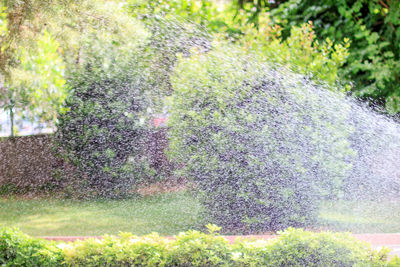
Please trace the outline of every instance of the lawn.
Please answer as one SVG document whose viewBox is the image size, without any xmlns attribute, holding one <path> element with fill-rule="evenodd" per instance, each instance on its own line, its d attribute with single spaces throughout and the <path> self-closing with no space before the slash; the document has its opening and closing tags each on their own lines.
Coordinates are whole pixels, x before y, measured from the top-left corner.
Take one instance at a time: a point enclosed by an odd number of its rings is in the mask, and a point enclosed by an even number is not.
<svg viewBox="0 0 400 267">
<path fill-rule="evenodd" d="M 375 201 L 336 201 L 324 203 L 321 209 L 320 216 L 320 223 L 322 227 L 337 231 L 350 231 L 354 233 L 400 233 L 400 200 L 379 200 Z"/>
<path fill-rule="evenodd" d="M 200 208 L 199 203 L 188 194 L 183 192 L 178 192 L 146 197 L 138 199 L 119 200 L 83 201 L 73 200 L 39 199 L 20 200 L 16 198 L 12 199 L 0 198 L 0 226 L 14 226 L 19 228 L 24 232 L 35 236 L 58 235 L 92 235 L 115 234 L 121 231 L 134 233 L 140 235 L 155 232 L 165 235 L 177 234 L 181 231 L 196 228 L 201 221 L 198 215 Z"/>
<path fill-rule="evenodd" d="M 126 231 L 141 235 L 153 232 L 158 232 L 163 235 L 173 235 L 185 230 L 198 228 L 205 224 L 200 215 L 201 206 L 188 192 L 177 192 L 173 193 L 167 193 L 135 199 L 123 200 L 83 201 L 74 200 L 36 199 L 0 198 L 0 225 L 17 227 L 26 233 L 36 236 L 55 235 L 92 235 L 115 234 L 121 231 Z M 335 201 L 325 203 L 321 209 L 319 229 L 329 229 L 337 231 L 351 231 L 355 233 L 373 233 L 400 232 L 400 201 L 368 202 Z"/>
</svg>

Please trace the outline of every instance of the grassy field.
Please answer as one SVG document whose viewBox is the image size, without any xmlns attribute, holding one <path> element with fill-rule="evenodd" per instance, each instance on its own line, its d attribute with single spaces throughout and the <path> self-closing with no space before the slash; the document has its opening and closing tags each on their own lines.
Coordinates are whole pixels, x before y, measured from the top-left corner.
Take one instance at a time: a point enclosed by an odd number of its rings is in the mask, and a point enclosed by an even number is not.
<svg viewBox="0 0 400 267">
<path fill-rule="evenodd" d="M 198 228 L 205 224 L 200 215 L 201 206 L 189 193 L 180 192 L 176 193 L 169 193 L 137 199 L 123 200 L 85 201 L 48 199 L 34 199 L 26 200 L 15 198 L 0 198 L 0 226 L 16 226 L 26 233 L 36 236 L 53 235 L 92 235 L 115 234 L 121 231 L 130 232 L 141 235 L 153 232 L 158 232 L 163 235 L 173 235 L 185 230 Z M 355 233 L 373 233 L 400 232 L 400 202 L 351 202 L 338 201 L 325 203 L 321 209 L 320 224 L 317 229 L 329 229 L 337 231 L 351 231 Z"/>
<path fill-rule="evenodd" d="M 400 200 L 395 200 L 391 201 L 387 200 L 383 201 L 378 200 L 376 201 L 341 201 L 327 202 L 322 206 L 320 216 L 321 226 L 326 229 L 326 228 L 337 231 L 350 231 L 354 233 L 400 233 Z"/>
<path fill-rule="evenodd" d="M 140 199 L 89 201 L 42 199 L 23 200 L 0 198 L 0 226 L 16 226 L 26 233 L 36 236 L 55 235 L 92 235 L 115 234 L 121 231 L 141 235 L 153 232 L 157 232 L 163 235 L 173 235 L 185 230 L 196 228 L 201 221 L 199 220 L 200 204 L 186 193 L 170 193 L 161 195 L 145 197 Z"/>
</svg>

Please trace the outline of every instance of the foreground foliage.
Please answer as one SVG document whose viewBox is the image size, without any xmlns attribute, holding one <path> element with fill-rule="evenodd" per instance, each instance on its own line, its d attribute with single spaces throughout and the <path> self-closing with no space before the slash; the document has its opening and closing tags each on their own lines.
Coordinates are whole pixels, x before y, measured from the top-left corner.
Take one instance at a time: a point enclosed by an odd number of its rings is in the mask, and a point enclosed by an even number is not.
<svg viewBox="0 0 400 267">
<path fill-rule="evenodd" d="M 261 240 L 251 241 L 245 240 L 229 244 L 227 240 L 216 233 L 220 228 L 213 225 L 208 225 L 209 234 L 193 231 L 181 233 L 173 239 L 162 238 L 156 233 L 141 237 L 134 236 L 128 233 L 122 233 L 118 236 L 106 236 L 102 239 L 91 239 L 69 243 L 55 243 L 33 238 L 26 235 L 17 230 L 8 228 L 0 228 L 0 265 L 5 266 L 144 266 L 395 266 L 398 259 L 393 259 L 392 263 L 388 263 L 388 249 L 383 249 L 379 252 L 372 250 L 368 244 L 358 241 L 348 233 L 332 233 L 328 232 L 316 233 L 292 228 L 280 233 L 279 237 L 268 241 Z"/>
</svg>

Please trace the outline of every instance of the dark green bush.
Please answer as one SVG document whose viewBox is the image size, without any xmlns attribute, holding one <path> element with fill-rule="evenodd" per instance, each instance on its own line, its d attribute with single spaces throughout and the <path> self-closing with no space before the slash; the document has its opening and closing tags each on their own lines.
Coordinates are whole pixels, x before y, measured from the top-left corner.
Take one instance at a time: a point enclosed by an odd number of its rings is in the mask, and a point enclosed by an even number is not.
<svg viewBox="0 0 400 267">
<path fill-rule="evenodd" d="M 281 233 L 279 237 L 268 241 L 263 240 L 239 241 L 231 245 L 226 239 L 214 233 L 206 234 L 196 231 L 181 233 L 173 239 L 162 238 L 156 234 L 140 237 L 125 233 L 118 236 L 106 236 L 102 239 L 92 239 L 70 243 L 54 243 L 29 237 L 18 231 L 0 227 L 0 265 L 5 266 L 172 266 L 202 266 L 206 267 L 219 266 L 332 266 L 394 266 L 399 260 L 395 258 L 388 264 L 388 250 L 375 251 L 367 244 L 357 240 L 349 234 L 324 232 L 320 233 L 307 232 L 300 229 L 289 229 Z"/>
<path fill-rule="evenodd" d="M 197 182 L 199 195 L 213 223 L 219 224 L 228 230 L 236 230 L 242 232 L 274 231 L 293 226 L 298 227 L 312 224 L 316 218 L 319 204 L 321 199 L 338 195 L 344 179 L 351 166 L 348 162 L 353 154 L 347 138 L 351 131 L 346 122 L 346 111 L 348 107 L 343 96 L 320 87 L 314 86 L 310 81 L 286 71 L 276 71 L 258 62 L 251 56 L 247 57 L 233 47 L 222 47 L 230 53 L 221 52 L 221 47 L 207 54 L 200 54 L 189 59 L 182 59 L 177 68 L 173 84 L 174 91 L 170 100 L 170 156 L 184 165 L 183 174 Z"/>
<path fill-rule="evenodd" d="M 123 197 L 130 193 L 139 182 L 151 182 L 168 175 L 168 169 L 164 170 L 151 165 L 150 157 L 154 155 L 149 144 L 149 137 L 154 132 L 150 124 L 151 117 L 162 110 L 162 99 L 171 89 L 170 74 L 176 61 L 176 53 L 189 54 L 189 49 L 194 46 L 206 48 L 208 44 L 206 33 L 196 25 L 158 17 L 148 17 L 143 20 L 143 24 L 132 18 L 123 25 L 115 26 L 118 33 L 114 36 L 107 33 L 103 36 L 89 34 L 85 46 L 81 47 L 78 68 L 72 70 L 67 80 L 72 92 L 65 102 L 64 111 L 60 114 L 57 127 L 57 144 L 65 151 L 64 156 L 71 160 L 82 172 L 82 183 L 78 187 L 84 195 L 91 194 L 103 197 Z"/>
<path fill-rule="evenodd" d="M 124 35 L 120 36 L 121 40 L 95 35 L 89 36 L 86 45 L 81 50 L 79 66 L 69 74 L 67 82 L 72 92 L 65 102 L 64 111 L 60 114 L 57 127 L 56 141 L 65 157 L 72 161 L 80 170 L 82 177 L 80 186 L 83 194 L 105 197 L 123 196 L 129 193 L 135 185 L 144 180 L 152 179 L 154 172 L 149 166 L 147 154 L 144 148 L 147 140 L 148 124 L 146 117 L 146 111 L 149 101 L 149 80 L 144 57 L 138 46 L 146 41 L 145 33 L 130 36 L 123 40 Z M 140 24 L 133 24 L 140 28 Z"/>
<path fill-rule="evenodd" d="M 7 183 L 0 186 L 0 195 L 7 195 L 17 193 L 19 191 L 17 186 L 15 184 L 11 183 Z"/>
<path fill-rule="evenodd" d="M 89 69 L 84 80 L 74 84 L 74 94 L 66 101 L 67 112 L 60 116 L 57 135 L 58 143 L 68 153 L 67 155 L 79 169 L 86 180 L 82 184 L 85 189 L 92 189 L 98 196 L 121 196 L 129 192 L 133 186 L 147 178 L 151 178 L 153 173 L 148 164 L 148 159 L 144 149 L 147 135 L 146 124 L 143 112 L 146 102 L 138 77 L 134 75 L 130 76 L 125 72 L 113 77 L 92 75 Z"/>
</svg>

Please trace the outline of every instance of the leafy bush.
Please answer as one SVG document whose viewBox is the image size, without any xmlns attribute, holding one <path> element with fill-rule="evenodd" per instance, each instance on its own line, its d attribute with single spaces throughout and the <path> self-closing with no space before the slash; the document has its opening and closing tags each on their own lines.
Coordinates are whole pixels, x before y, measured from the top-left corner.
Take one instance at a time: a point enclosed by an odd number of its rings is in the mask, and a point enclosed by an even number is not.
<svg viewBox="0 0 400 267">
<path fill-rule="evenodd" d="M 319 202 L 322 198 L 338 196 L 342 182 L 351 166 L 348 162 L 354 154 L 347 139 L 351 131 L 346 123 L 346 112 L 349 108 L 341 95 L 313 85 L 310 81 L 284 70 L 276 71 L 261 63 L 256 61 L 252 55 L 247 57 L 233 47 L 224 46 L 206 54 L 199 54 L 189 59 L 182 59 L 177 67 L 173 83 L 174 91 L 169 101 L 170 111 L 169 123 L 170 127 L 170 156 L 185 166 L 182 174 L 196 181 L 199 195 L 213 223 L 217 223 L 226 229 L 247 232 L 278 230 L 293 226 L 302 226 L 311 224 L 316 219 Z M 220 50 L 230 50 L 228 55 Z"/>
<path fill-rule="evenodd" d="M 0 186 L 0 195 L 6 195 L 13 194 L 18 192 L 18 186 L 13 183 L 7 183 Z"/>
<path fill-rule="evenodd" d="M 81 187 L 86 195 L 85 190 L 91 189 L 94 195 L 106 197 L 122 196 L 129 193 L 133 186 L 137 184 L 141 179 L 150 179 L 155 173 L 149 166 L 144 148 L 146 141 L 147 126 L 146 117 L 146 110 L 148 101 L 149 83 L 144 59 L 138 47 L 142 42 L 146 42 L 146 32 L 139 23 L 130 21 L 131 25 L 126 24 L 126 29 L 137 27 L 133 31 L 128 31 L 129 37 L 122 34 L 114 36 L 107 33 L 90 35 L 86 44 L 81 48 L 80 65 L 70 74 L 67 82 L 72 91 L 65 104 L 65 112 L 61 113 L 57 127 L 57 143 L 65 152 L 64 156 L 71 160 L 79 169 L 82 174 L 83 179 Z"/>
<path fill-rule="evenodd" d="M 110 236 L 106 236 L 102 239 L 91 239 L 83 241 L 77 241 L 72 244 L 61 245 L 65 262 L 69 266 L 165 266 L 169 245 L 167 240 L 163 239 L 156 234 L 143 237 L 136 237 L 130 234 L 120 234 L 120 237 Z"/>
<path fill-rule="evenodd" d="M 215 233 L 221 229 L 213 225 L 206 225 L 210 234 L 206 234 L 196 231 L 189 231 L 184 233 L 180 233 L 173 242 L 173 248 L 170 253 L 169 258 L 169 264 L 173 266 L 231 266 L 235 264 L 231 259 L 231 249 L 227 240 Z"/>
<path fill-rule="evenodd" d="M 81 170 L 84 180 L 81 187 L 85 190 L 92 189 L 94 195 L 106 197 L 122 197 L 130 192 L 138 182 L 150 182 L 164 176 L 169 170 L 156 170 L 149 160 L 148 155 L 152 153 L 148 138 L 154 129 L 150 129 L 148 120 L 150 115 L 161 111 L 164 96 L 171 91 L 170 74 L 176 61 L 176 53 L 189 54 L 189 49 L 194 46 L 206 49 L 209 45 L 208 36 L 202 28 L 187 22 L 153 16 L 149 16 L 139 21 L 124 13 L 129 19 L 119 21 L 120 25 L 107 26 L 103 31 L 100 25 L 97 31 L 90 32 L 85 45 L 80 48 L 78 70 L 73 69 L 67 83 L 72 88 L 72 95 L 66 101 L 65 112 L 61 113 L 58 126 L 58 144 L 67 152 L 65 156 L 74 162 Z"/>
<path fill-rule="evenodd" d="M 162 238 L 156 234 L 140 237 L 125 233 L 115 236 L 106 236 L 102 239 L 91 239 L 69 243 L 53 243 L 42 240 L 30 238 L 18 231 L 0 227 L 0 262 L 5 266 L 205 266 L 330 266 L 395 266 L 397 258 L 388 264 L 388 249 L 383 249 L 379 252 L 373 251 L 369 245 L 357 240 L 349 234 L 324 232 L 320 233 L 307 232 L 300 229 L 289 229 L 281 233 L 279 237 L 271 240 L 240 241 L 230 245 L 226 239 L 213 232 L 209 234 L 193 231 L 181 233 L 173 239 Z"/>
<path fill-rule="evenodd" d="M 0 262 L 1 266 L 50 266 L 57 266 L 62 265 L 62 260 L 61 251 L 56 247 L 54 243 L 32 238 L 15 229 L 4 228 L 0 227 Z"/>
<path fill-rule="evenodd" d="M 371 252 L 371 248 L 364 243 L 360 242 L 348 233 L 334 233 L 327 232 L 315 233 L 297 229 L 290 228 L 285 231 L 280 233 L 279 237 L 271 242 L 264 241 L 246 242 L 239 243 L 236 248 L 237 250 L 237 261 L 245 263 L 250 266 L 385 266 L 388 250 L 383 248 L 380 252 Z"/>
</svg>

